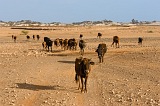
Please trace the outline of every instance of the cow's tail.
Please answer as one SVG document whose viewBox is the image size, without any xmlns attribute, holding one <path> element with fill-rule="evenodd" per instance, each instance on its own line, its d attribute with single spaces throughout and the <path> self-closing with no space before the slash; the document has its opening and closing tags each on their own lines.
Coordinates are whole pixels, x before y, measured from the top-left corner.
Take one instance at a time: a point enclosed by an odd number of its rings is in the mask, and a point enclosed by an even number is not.
<svg viewBox="0 0 160 106">
<path fill-rule="evenodd" d="M 77 74 L 75 74 L 75 80 L 77 84 L 79 80 L 79 78 Z"/>
</svg>

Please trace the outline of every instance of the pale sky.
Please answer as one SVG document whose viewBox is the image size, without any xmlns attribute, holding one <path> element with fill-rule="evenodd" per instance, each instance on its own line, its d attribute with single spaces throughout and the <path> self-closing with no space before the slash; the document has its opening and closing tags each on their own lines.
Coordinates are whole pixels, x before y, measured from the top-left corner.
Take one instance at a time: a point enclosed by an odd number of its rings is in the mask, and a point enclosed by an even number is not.
<svg viewBox="0 0 160 106">
<path fill-rule="evenodd" d="M 43 22 L 45 23 L 56 22 L 68 23 L 86 21 L 100 21 L 105 19 L 107 20 L 111 20 L 117 22 L 131 22 L 132 19 L 135 19 L 139 21 L 152 21 L 157 20 L 155 21 L 160 21 L 160 0 L 0 0 L 0 20 L 5 21 L 12 21 L 29 20 Z"/>
</svg>

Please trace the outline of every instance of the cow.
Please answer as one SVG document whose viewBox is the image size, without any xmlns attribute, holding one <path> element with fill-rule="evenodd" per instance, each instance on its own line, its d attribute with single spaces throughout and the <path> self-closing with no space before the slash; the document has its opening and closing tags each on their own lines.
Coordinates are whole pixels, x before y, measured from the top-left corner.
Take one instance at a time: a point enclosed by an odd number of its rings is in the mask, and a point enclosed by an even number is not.
<svg viewBox="0 0 160 106">
<path fill-rule="evenodd" d="M 77 48 L 77 42 L 75 38 L 71 39 L 69 39 L 68 42 L 68 48 L 71 50 L 76 50 Z"/>
<path fill-rule="evenodd" d="M 142 45 L 143 38 L 141 37 L 139 37 L 138 40 L 138 44 L 141 45 Z"/>
<path fill-rule="evenodd" d="M 28 35 L 25 37 L 28 39 L 30 39 L 30 36 Z"/>
<path fill-rule="evenodd" d="M 80 50 L 80 54 L 83 55 L 84 53 L 84 49 L 86 46 L 86 42 L 84 40 L 80 40 L 79 43 Z"/>
<path fill-rule="evenodd" d="M 63 43 L 64 49 L 65 50 L 66 50 L 68 45 L 68 39 L 64 39 L 64 43 L 63 41 L 64 45 Z"/>
<path fill-rule="evenodd" d="M 91 65 L 95 65 L 94 64 L 93 60 L 92 62 L 91 59 L 80 57 L 81 58 L 76 58 L 75 61 L 75 71 L 76 75 L 75 73 L 75 79 L 76 83 L 79 83 L 78 89 L 80 89 L 80 80 L 81 78 L 81 83 L 82 87 L 81 90 L 81 94 L 84 90 L 84 94 L 86 92 L 87 94 L 87 84 L 88 76 L 91 71 Z M 85 81 L 82 80 L 85 79 Z M 85 89 L 84 87 L 85 85 Z"/>
<path fill-rule="evenodd" d="M 35 40 L 35 35 L 31 36 L 33 37 L 33 40 Z"/>
<path fill-rule="evenodd" d="M 50 38 L 46 37 L 44 37 L 44 41 L 45 43 L 42 43 L 43 48 L 48 48 L 48 52 L 49 50 L 50 47 L 51 49 L 51 53 L 52 51 L 52 46 L 53 42 Z M 46 47 L 45 44 L 46 43 Z"/>
<path fill-rule="evenodd" d="M 39 41 L 40 37 L 39 35 L 35 36 L 37 37 L 37 41 L 38 39 Z"/>
<path fill-rule="evenodd" d="M 12 39 L 13 39 L 15 43 L 17 39 L 17 36 L 12 35 Z"/>
<path fill-rule="evenodd" d="M 98 33 L 97 38 L 101 38 L 102 36 L 102 34 L 100 33 Z"/>
<path fill-rule="evenodd" d="M 12 35 L 12 40 L 14 37 L 14 35 Z"/>
<path fill-rule="evenodd" d="M 47 48 L 46 42 L 42 42 L 42 46 L 44 50 L 45 49 Z"/>
<path fill-rule="evenodd" d="M 118 36 L 113 36 L 113 43 L 110 45 L 114 47 L 114 44 L 115 42 L 116 48 L 119 48 L 119 42 L 120 40 Z"/>
<path fill-rule="evenodd" d="M 61 46 L 60 45 L 59 38 L 58 38 L 54 40 L 54 45 L 57 47 Z"/>
<path fill-rule="evenodd" d="M 64 40 L 63 39 L 59 39 L 59 43 L 62 49 L 64 46 Z"/>
<path fill-rule="evenodd" d="M 106 44 L 105 43 L 101 43 L 100 45 L 99 43 L 97 50 L 96 51 L 98 55 L 99 61 L 101 64 L 103 62 L 105 53 L 106 53 L 107 49 Z"/>
<path fill-rule="evenodd" d="M 81 35 L 80 33 L 80 39 L 84 38 L 83 37 L 82 33 Z"/>
</svg>

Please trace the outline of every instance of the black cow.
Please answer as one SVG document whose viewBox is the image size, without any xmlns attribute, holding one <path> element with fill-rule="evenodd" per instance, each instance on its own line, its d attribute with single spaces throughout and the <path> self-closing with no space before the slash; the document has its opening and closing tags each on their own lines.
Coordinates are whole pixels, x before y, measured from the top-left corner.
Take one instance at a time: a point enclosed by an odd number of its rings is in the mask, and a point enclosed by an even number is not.
<svg viewBox="0 0 160 106">
<path fill-rule="evenodd" d="M 80 39 L 84 38 L 83 37 L 82 33 L 81 35 L 80 33 Z"/>
<path fill-rule="evenodd" d="M 138 40 L 138 44 L 142 45 L 143 38 L 139 37 Z"/>
<path fill-rule="evenodd" d="M 39 35 L 35 36 L 37 37 L 37 41 L 38 39 L 39 41 L 40 37 Z"/>
<path fill-rule="evenodd" d="M 76 50 L 77 48 L 77 44 L 76 39 L 72 38 L 74 39 L 69 39 L 68 42 L 68 48 L 71 50 Z"/>
<path fill-rule="evenodd" d="M 100 33 L 98 33 L 97 38 L 101 38 L 102 36 L 102 34 Z"/>
<path fill-rule="evenodd" d="M 98 55 L 99 60 L 100 64 L 102 61 L 103 63 L 105 52 L 106 54 L 107 48 L 105 43 L 101 43 L 100 45 L 99 43 L 97 50 L 96 51 Z"/>
<path fill-rule="evenodd" d="M 48 48 L 48 52 L 49 50 L 50 47 L 51 49 L 51 53 L 52 51 L 52 46 L 53 42 L 50 38 L 46 37 L 44 37 L 44 41 L 45 43 L 42 43 L 43 48 Z M 46 47 L 45 45 L 46 44 Z"/>
<path fill-rule="evenodd" d="M 12 35 L 12 39 L 13 39 L 15 43 L 17 39 L 17 36 Z"/>
<path fill-rule="evenodd" d="M 35 40 L 35 35 L 31 36 L 33 37 L 33 40 Z"/>
<path fill-rule="evenodd" d="M 25 37 L 28 39 L 30 39 L 30 36 L 28 35 Z"/>
<path fill-rule="evenodd" d="M 87 92 L 87 82 L 88 76 L 91 70 L 91 65 L 94 65 L 94 62 L 91 61 L 91 59 L 80 57 L 81 58 L 76 58 L 75 63 L 75 73 L 76 71 L 75 78 L 77 84 L 79 82 L 78 90 L 80 87 L 80 78 L 81 80 L 81 86 L 82 84 L 81 92 L 84 92 L 82 91 Z M 82 80 L 85 79 L 85 81 Z M 85 90 L 84 88 L 85 85 Z"/>
<path fill-rule="evenodd" d="M 114 44 L 115 42 L 116 48 L 119 48 L 119 42 L 120 40 L 118 36 L 113 36 L 113 43 L 110 45 L 114 47 Z"/>
<path fill-rule="evenodd" d="M 79 43 L 80 50 L 80 54 L 83 55 L 84 53 L 84 49 L 86 46 L 86 42 L 84 40 L 80 40 Z"/>
</svg>

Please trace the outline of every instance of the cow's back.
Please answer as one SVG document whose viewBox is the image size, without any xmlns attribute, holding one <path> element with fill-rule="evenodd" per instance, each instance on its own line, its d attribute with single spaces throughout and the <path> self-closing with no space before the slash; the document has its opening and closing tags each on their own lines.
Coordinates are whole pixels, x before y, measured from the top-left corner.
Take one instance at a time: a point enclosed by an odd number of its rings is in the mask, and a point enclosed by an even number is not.
<svg viewBox="0 0 160 106">
<path fill-rule="evenodd" d="M 107 49 L 107 47 L 105 43 L 101 43 L 100 45 L 99 43 L 98 49 L 102 50 L 103 53 L 106 53 Z"/>
<path fill-rule="evenodd" d="M 84 40 L 80 40 L 79 43 L 79 47 L 82 49 L 86 47 L 86 44 Z"/>
<path fill-rule="evenodd" d="M 46 42 L 50 40 L 50 38 L 46 37 L 44 37 L 44 42 Z"/>
<path fill-rule="evenodd" d="M 114 36 L 113 38 L 113 42 L 114 42 L 118 43 L 119 41 L 119 37 L 118 36 Z"/>
<path fill-rule="evenodd" d="M 81 63 L 83 59 L 82 57 L 78 57 L 80 58 L 76 58 L 75 61 L 75 70 L 77 74 L 80 74 Z"/>
</svg>

